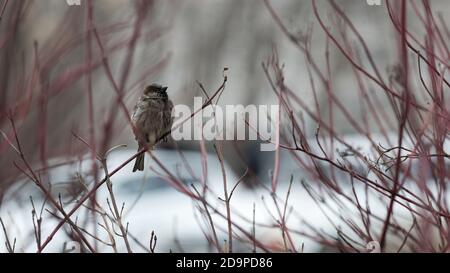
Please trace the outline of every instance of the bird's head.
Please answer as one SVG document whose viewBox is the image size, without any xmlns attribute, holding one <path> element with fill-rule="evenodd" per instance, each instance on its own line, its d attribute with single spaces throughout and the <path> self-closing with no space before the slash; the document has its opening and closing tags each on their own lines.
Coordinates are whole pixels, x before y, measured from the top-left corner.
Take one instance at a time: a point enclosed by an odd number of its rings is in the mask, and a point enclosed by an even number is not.
<svg viewBox="0 0 450 273">
<path fill-rule="evenodd" d="M 159 84 L 154 83 L 146 87 L 143 93 L 144 93 L 144 95 L 151 97 L 167 97 L 167 93 L 166 91 L 168 87 L 165 87 Z"/>
</svg>

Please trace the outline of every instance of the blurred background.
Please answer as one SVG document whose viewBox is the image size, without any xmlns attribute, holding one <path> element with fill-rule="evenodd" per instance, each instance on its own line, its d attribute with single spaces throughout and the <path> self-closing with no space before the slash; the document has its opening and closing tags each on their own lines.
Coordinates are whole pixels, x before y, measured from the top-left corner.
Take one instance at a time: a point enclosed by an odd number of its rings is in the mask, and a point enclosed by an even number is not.
<svg viewBox="0 0 450 273">
<path fill-rule="evenodd" d="M 226 88 L 220 98 L 219 105 L 278 105 L 278 99 L 262 66 L 276 54 L 283 72 L 283 82 L 308 105 L 319 105 L 317 113 L 332 120 L 338 135 L 356 135 L 357 131 L 335 104 L 329 105 L 329 90 L 323 85 L 303 52 L 296 41 L 308 40 L 310 56 L 332 83 L 334 93 L 356 123 L 368 124 L 371 133 L 380 133 L 372 116 L 364 116 L 367 107 L 355 91 L 359 83 L 353 76 L 354 68 L 326 35 L 314 14 L 312 2 L 295 0 L 266 1 L 214 0 L 195 1 L 81 0 L 81 5 L 69 6 L 65 0 L 24 0 L 12 1 L 0 0 L 2 16 L 0 23 L 0 126 L 3 137 L 0 141 L 0 193 L 3 197 L 0 210 L 8 232 L 21 240 L 16 241 L 23 251 L 36 251 L 29 228 L 32 220 L 29 195 L 39 195 L 38 190 L 15 164 L 25 167 L 13 146 L 17 146 L 9 117 L 14 119 L 24 155 L 34 170 L 43 170 L 41 178 L 45 185 L 60 185 L 51 189 L 55 196 L 68 191 L 67 183 L 78 179 L 77 175 L 89 172 L 90 182 L 103 177 L 101 165 L 92 175 L 92 152 L 102 154 L 116 145 L 127 145 L 123 152 L 112 153 L 111 169 L 117 167 L 138 149 L 124 107 L 131 113 L 134 104 L 146 85 L 155 82 L 168 86 L 168 93 L 174 104 L 193 106 L 193 96 L 205 97 L 197 82 L 201 83 L 210 95 L 221 85 L 225 73 L 227 77 Z M 138 188 L 117 186 L 119 203 L 125 202 L 127 212 L 136 197 L 141 199 L 127 218 L 138 242 L 134 246 L 137 251 L 146 251 L 151 229 L 163 236 L 158 241 L 160 251 L 214 251 L 214 246 L 194 236 L 202 237 L 202 230 L 198 228 L 195 210 L 197 204 L 163 181 L 149 180 L 150 188 L 135 186 L 153 175 L 149 169 L 145 175 L 128 175 L 131 171 L 125 168 L 117 183 L 129 183 Z M 275 153 L 259 151 L 261 141 L 225 141 L 221 146 L 231 186 L 245 173 L 236 193 L 236 207 L 245 208 L 246 219 L 252 219 L 253 203 L 259 204 L 256 219 L 263 221 L 273 218 L 264 213 L 265 201 L 260 198 L 264 195 L 255 184 L 261 183 L 267 186 L 272 178 Z M 378 6 L 369 6 L 365 0 L 334 1 L 351 21 L 367 45 L 383 77 L 390 78 L 399 58 L 398 44 L 399 36 L 391 21 L 384 1 Z M 205 148 L 212 166 L 208 177 L 219 184 L 211 188 L 220 192 L 221 170 L 212 142 L 185 141 L 158 144 L 157 153 L 175 174 L 183 163 L 177 151 L 183 151 L 194 166 L 193 173 L 202 173 L 201 149 Z M 313 222 L 320 229 L 335 230 L 324 218 L 318 216 L 320 209 L 309 209 L 315 202 L 307 201 L 307 192 L 300 188 L 292 190 L 292 197 L 300 218 Z M 297 172 L 295 179 L 312 179 L 297 166 L 290 167 L 291 157 L 282 155 L 286 168 L 281 171 L 279 182 L 284 198 L 292 175 Z M 410 1 L 417 4 L 409 6 L 408 29 L 422 39 L 426 33 L 422 19 L 415 15 L 415 7 L 420 6 L 420 1 Z M 317 242 L 325 239 L 299 233 L 295 246 L 311 251 L 326 251 L 327 247 Z M 315 1 L 322 20 L 328 25 L 338 26 L 342 23 L 332 10 L 330 1 Z M 303 120 L 304 137 L 313 139 L 319 124 L 299 108 L 294 108 L 294 115 Z M 450 14 L 450 4 L 444 0 L 432 0 L 430 9 L 446 19 Z M 353 53 L 364 66 L 370 63 L 359 46 Z M 86 211 L 85 230 L 96 230 L 93 218 Z M 44 221 L 51 231 L 58 221 L 43 209 L 43 215 L 51 219 Z M 264 244 L 284 247 L 278 233 Z M 97 199 L 107 208 L 106 186 Z M 226 222 L 222 222 L 217 232 L 226 239 Z M 395 110 L 385 109 L 387 119 L 395 120 Z M 60 245 L 67 240 L 62 237 L 51 250 L 60 252 Z M 411 87 L 421 86 L 420 78 L 411 78 Z M 246 232 L 252 232 L 252 222 L 243 221 Z M 379 105 L 388 104 L 390 97 L 379 97 Z M 337 26 L 330 30 L 334 35 L 343 34 Z M 366 87 L 370 92 L 377 88 L 376 84 L 368 83 Z M 357 39 L 350 34 L 350 45 L 356 44 Z M 19 210 L 24 214 L 23 219 L 14 216 Z M 242 251 L 252 251 L 243 242 Z M 132 224 L 137 219 L 142 220 L 142 225 Z M 84 191 L 78 188 L 72 196 Z M 41 207 L 47 198 L 41 196 Z M 177 223 L 187 230 L 176 228 Z"/>
</svg>

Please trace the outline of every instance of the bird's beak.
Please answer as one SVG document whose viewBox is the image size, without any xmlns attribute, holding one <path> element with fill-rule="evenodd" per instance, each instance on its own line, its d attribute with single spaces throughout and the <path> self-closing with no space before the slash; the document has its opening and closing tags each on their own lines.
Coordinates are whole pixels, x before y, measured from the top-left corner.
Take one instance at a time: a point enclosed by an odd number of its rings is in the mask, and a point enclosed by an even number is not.
<svg viewBox="0 0 450 273">
<path fill-rule="evenodd" d="M 162 89 L 165 93 L 168 87 L 164 87 Z"/>
</svg>

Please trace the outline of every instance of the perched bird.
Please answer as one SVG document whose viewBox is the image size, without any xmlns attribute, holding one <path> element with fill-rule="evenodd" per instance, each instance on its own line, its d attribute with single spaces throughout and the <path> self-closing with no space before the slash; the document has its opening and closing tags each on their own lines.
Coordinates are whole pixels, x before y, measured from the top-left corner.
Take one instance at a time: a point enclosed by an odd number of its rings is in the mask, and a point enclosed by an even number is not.
<svg viewBox="0 0 450 273">
<path fill-rule="evenodd" d="M 163 135 L 165 133 L 169 131 L 172 125 L 173 119 L 171 115 L 173 104 L 169 98 L 166 91 L 168 87 L 164 87 L 158 84 L 151 84 L 145 88 L 135 107 L 131 118 L 134 128 L 134 133 L 139 146 L 138 151 L 144 147 L 152 148 Z M 144 163 L 145 153 L 141 153 L 136 159 L 133 172 L 137 170 L 144 171 Z"/>
</svg>

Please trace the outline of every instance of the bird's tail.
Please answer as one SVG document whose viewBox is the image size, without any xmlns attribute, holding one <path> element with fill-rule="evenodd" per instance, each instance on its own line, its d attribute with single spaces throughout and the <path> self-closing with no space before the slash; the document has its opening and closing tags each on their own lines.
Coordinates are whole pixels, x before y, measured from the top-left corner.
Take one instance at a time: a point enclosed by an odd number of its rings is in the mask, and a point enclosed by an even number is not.
<svg viewBox="0 0 450 273">
<path fill-rule="evenodd" d="M 145 153 L 140 153 L 142 154 L 138 155 L 135 161 L 135 164 L 133 168 L 133 172 L 138 171 L 136 170 L 143 171 L 144 169 L 144 165 Z M 139 149 L 140 151 L 140 148 Z"/>
</svg>

